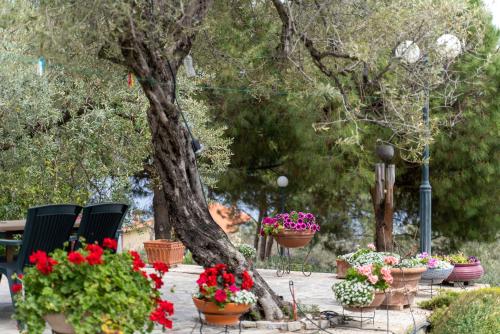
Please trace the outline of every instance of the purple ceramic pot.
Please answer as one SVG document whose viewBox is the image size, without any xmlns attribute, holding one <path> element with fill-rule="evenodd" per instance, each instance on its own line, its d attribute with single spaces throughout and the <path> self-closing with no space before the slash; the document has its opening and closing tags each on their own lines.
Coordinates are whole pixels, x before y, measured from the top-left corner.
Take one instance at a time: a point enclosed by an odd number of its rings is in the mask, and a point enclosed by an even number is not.
<svg viewBox="0 0 500 334">
<path fill-rule="evenodd" d="M 465 282 L 477 280 L 481 278 L 484 274 L 484 270 L 481 265 L 480 261 L 475 263 L 461 264 L 455 264 L 452 272 L 445 281 L 456 282 Z"/>
</svg>

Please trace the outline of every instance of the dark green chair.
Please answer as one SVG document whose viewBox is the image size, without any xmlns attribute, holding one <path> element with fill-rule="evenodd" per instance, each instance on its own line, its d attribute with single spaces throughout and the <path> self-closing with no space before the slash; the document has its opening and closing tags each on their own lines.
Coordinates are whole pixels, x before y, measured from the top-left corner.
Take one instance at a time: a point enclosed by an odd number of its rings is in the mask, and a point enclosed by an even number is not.
<svg viewBox="0 0 500 334">
<path fill-rule="evenodd" d="M 74 248 L 79 248 L 79 241 L 82 237 L 88 245 L 95 243 L 101 244 L 105 238 L 117 239 L 117 232 L 121 225 L 128 209 L 128 205 L 119 203 L 107 203 L 103 204 L 90 205 L 83 208 L 81 222 L 77 234 L 77 242 Z"/>
<path fill-rule="evenodd" d="M 4 274 L 7 278 L 11 295 L 13 297 L 12 285 L 16 282 L 11 278 L 14 273 L 19 274 L 23 273 L 24 267 L 29 264 L 29 256 L 34 252 L 40 250 L 49 253 L 57 249 L 64 248 L 64 245 L 68 240 L 74 226 L 76 219 L 83 207 L 75 205 L 47 205 L 28 209 L 26 222 L 22 240 L 14 240 L 0 239 L 0 244 L 7 246 L 21 246 L 15 262 L 0 262 L 0 280 Z"/>
</svg>

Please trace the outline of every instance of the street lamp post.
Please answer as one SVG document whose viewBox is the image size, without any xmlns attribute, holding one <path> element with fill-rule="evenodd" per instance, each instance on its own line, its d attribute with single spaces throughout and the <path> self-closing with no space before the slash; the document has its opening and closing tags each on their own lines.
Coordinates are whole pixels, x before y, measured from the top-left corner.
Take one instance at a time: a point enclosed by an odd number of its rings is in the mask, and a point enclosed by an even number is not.
<svg viewBox="0 0 500 334">
<path fill-rule="evenodd" d="M 280 189 L 280 213 L 284 213 L 285 211 L 285 189 L 288 185 L 289 182 L 287 177 L 282 175 L 278 177 L 277 182 L 278 186 Z M 284 248 L 280 246 L 280 255 L 283 256 L 284 254 Z"/>
<path fill-rule="evenodd" d="M 430 91 L 429 82 L 426 82 L 425 91 L 425 101 L 423 109 L 423 118 L 425 129 L 425 145 L 423 153 L 422 179 L 420 187 L 419 209 L 420 231 L 420 248 L 421 252 L 426 252 L 431 254 L 432 242 L 431 238 L 432 232 L 431 221 L 432 223 L 432 188 L 430 182 L 429 166 L 430 152 L 429 143 L 430 135 L 429 116 L 430 112 L 429 103 L 429 99 Z M 458 56 L 461 52 L 461 44 L 459 39 L 455 36 L 451 34 L 444 34 L 436 40 L 436 50 L 439 55 L 445 59 L 450 60 Z M 396 48 L 395 53 L 396 57 L 400 58 L 407 63 L 411 64 L 415 63 L 421 59 L 421 53 L 417 44 L 412 41 L 404 41 Z M 423 61 L 428 62 L 428 56 L 424 54 Z"/>
</svg>

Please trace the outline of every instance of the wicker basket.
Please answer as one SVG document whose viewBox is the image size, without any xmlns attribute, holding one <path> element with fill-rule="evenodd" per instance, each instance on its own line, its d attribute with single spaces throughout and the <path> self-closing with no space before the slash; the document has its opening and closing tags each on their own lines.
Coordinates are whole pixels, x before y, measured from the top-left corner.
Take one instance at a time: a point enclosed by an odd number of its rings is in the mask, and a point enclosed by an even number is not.
<svg viewBox="0 0 500 334">
<path fill-rule="evenodd" d="M 148 241 L 144 242 L 144 247 L 148 258 L 148 262 L 151 264 L 157 261 L 163 262 L 170 266 L 173 266 L 182 263 L 184 254 L 185 246 L 181 242 L 161 239 L 157 240 Z"/>
</svg>

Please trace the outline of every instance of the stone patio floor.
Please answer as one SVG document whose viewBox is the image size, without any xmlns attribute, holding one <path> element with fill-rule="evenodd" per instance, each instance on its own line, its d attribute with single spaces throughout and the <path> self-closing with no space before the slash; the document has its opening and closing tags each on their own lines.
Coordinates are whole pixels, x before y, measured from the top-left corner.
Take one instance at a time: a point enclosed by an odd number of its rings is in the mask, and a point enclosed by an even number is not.
<svg viewBox="0 0 500 334">
<path fill-rule="evenodd" d="M 293 280 L 297 300 L 299 304 L 312 305 L 318 305 L 321 311 L 330 310 L 342 314 L 342 307 L 335 301 L 331 287 L 336 281 L 335 274 L 327 273 L 313 273 L 309 278 L 296 271 L 282 277 L 277 277 L 275 270 L 258 270 L 276 293 L 288 301 L 292 300 L 289 288 L 289 281 Z M 181 333 L 199 333 L 199 324 L 197 312 L 191 299 L 191 295 L 195 289 L 197 276 L 202 270 L 200 266 L 186 265 L 181 265 L 175 268 L 171 268 L 170 272 L 165 276 L 165 285 L 162 291 L 165 299 L 172 301 L 175 305 L 174 328 L 166 332 Z M 387 320 L 389 324 L 389 333 L 405 334 L 408 329 L 413 327 L 414 321 L 418 325 L 424 322 L 429 312 L 418 308 L 414 305 L 411 309 L 407 308 L 401 311 L 394 311 L 376 310 L 374 324 L 364 323 L 362 330 L 357 322 L 348 322 L 350 327 L 355 326 L 359 328 L 332 327 L 325 330 L 331 333 L 377 333 L 386 332 Z M 0 334 L 17 334 L 15 321 L 11 319 L 13 311 L 5 277 L 0 283 Z M 281 325 L 262 321 L 255 323 L 244 322 L 242 332 L 248 334 L 291 333 L 280 329 Z M 309 322 L 308 328 L 312 330 L 300 330 L 292 333 L 327 333 L 316 328 Z M 220 333 L 222 329 L 205 325 L 202 332 L 207 334 Z M 430 298 L 430 293 L 420 290 L 415 300 L 415 304 L 419 301 Z M 229 333 L 238 333 L 238 328 L 230 328 Z M 48 328 L 43 334 L 51 334 Z M 162 333 L 160 328 L 153 333 Z M 248 326 L 257 326 L 253 328 L 245 328 Z M 477 288 L 481 285 L 476 285 L 471 288 Z"/>
</svg>

